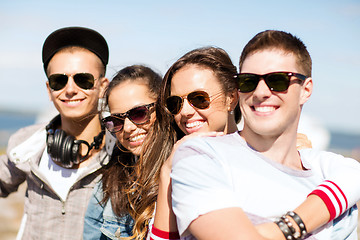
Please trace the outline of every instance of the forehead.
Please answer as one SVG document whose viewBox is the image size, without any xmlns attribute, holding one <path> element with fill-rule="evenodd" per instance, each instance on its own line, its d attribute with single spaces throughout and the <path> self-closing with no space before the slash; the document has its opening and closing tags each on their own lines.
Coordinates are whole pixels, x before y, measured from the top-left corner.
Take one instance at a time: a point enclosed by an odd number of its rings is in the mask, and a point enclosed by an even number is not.
<svg viewBox="0 0 360 240">
<path fill-rule="evenodd" d="M 184 67 L 180 69 L 176 72 L 171 80 L 171 95 L 184 95 L 196 90 L 203 90 L 211 92 L 217 90 L 221 87 L 219 80 L 216 76 L 213 71 L 208 68 L 192 64 Z"/>
<path fill-rule="evenodd" d="M 295 55 L 291 53 L 286 52 L 282 50 L 274 49 L 268 49 L 255 52 L 246 57 L 242 66 L 241 73 L 248 73 L 265 74 L 271 72 L 283 71 L 290 72 L 299 72 L 300 68 L 297 63 L 297 59 Z"/>
<path fill-rule="evenodd" d="M 55 54 L 51 59 L 48 65 L 47 71 L 49 75 L 56 73 L 61 73 L 72 74 L 80 72 L 87 72 L 95 74 L 102 70 L 102 65 L 101 61 L 96 54 L 88 50 L 80 48 L 68 48 L 60 51 Z"/>
<path fill-rule="evenodd" d="M 147 85 L 142 83 L 138 81 L 132 82 L 134 81 L 126 81 L 122 82 L 111 90 L 108 101 L 109 108 L 111 113 L 123 113 L 135 107 L 151 103 L 157 99 L 152 98 L 150 91 Z"/>
</svg>

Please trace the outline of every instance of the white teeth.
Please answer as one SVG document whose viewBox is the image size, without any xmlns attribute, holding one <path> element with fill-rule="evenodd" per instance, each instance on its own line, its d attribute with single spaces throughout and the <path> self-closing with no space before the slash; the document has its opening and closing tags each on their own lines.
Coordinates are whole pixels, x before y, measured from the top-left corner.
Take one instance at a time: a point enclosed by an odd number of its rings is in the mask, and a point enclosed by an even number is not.
<svg viewBox="0 0 360 240">
<path fill-rule="evenodd" d="M 81 101 L 79 100 L 69 100 L 65 102 L 68 104 L 73 105 L 80 103 L 79 102 Z"/>
<path fill-rule="evenodd" d="M 195 121 L 197 122 L 186 123 L 186 128 L 191 128 L 199 126 L 203 124 L 203 122 L 201 121 Z"/>
<path fill-rule="evenodd" d="M 263 106 L 265 107 L 254 107 L 255 109 L 255 111 L 260 112 L 266 113 L 267 112 L 271 112 L 275 110 L 275 107 L 267 106 Z"/>
<path fill-rule="evenodd" d="M 135 142 L 141 140 L 139 139 L 143 139 L 147 136 L 146 135 L 145 133 L 141 134 L 140 134 L 129 138 L 130 143 L 131 142 Z"/>
</svg>

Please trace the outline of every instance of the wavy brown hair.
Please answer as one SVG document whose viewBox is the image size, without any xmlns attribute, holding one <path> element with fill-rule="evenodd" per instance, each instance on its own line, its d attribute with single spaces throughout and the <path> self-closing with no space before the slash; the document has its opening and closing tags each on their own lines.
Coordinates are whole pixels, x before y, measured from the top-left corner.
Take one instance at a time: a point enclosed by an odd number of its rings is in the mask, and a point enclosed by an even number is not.
<svg viewBox="0 0 360 240">
<path fill-rule="evenodd" d="M 172 115 L 166 110 L 165 105 L 166 98 L 170 96 L 171 92 L 171 80 L 177 71 L 188 65 L 196 65 L 211 70 L 215 75 L 219 81 L 225 93 L 229 94 L 237 89 L 237 70 L 227 53 L 223 49 L 214 47 L 206 47 L 193 50 L 187 53 L 174 63 L 170 68 L 165 75 L 162 83 L 159 97 L 156 106 L 156 119 L 143 145 L 142 152 L 136 166 L 136 171 L 139 175 L 129 195 L 131 206 L 131 214 L 135 221 L 135 225 L 133 230 L 135 239 L 142 239 L 146 237 L 148 221 L 153 217 L 157 196 L 159 175 L 161 167 L 170 154 L 176 141 L 185 135 L 175 123 Z M 238 104 L 235 109 L 235 114 L 236 122 L 239 122 L 241 116 Z"/>
<path fill-rule="evenodd" d="M 136 178 L 134 170 L 135 161 L 136 157 L 132 153 L 121 150 L 123 148 L 118 141 L 117 144 L 114 148 L 109 164 L 102 168 L 102 178 L 103 198 L 101 202 L 104 205 L 110 198 L 113 211 L 118 217 L 128 213 L 129 203 L 127 196 L 127 191 L 134 182 Z M 105 92 L 105 106 L 108 106 L 109 97 L 113 89 L 121 83 L 127 81 L 142 83 L 148 87 L 149 94 L 152 98 L 157 99 L 160 89 L 160 85 L 162 80 L 161 76 L 148 67 L 141 65 L 133 65 L 124 68 L 117 73 L 110 83 Z"/>
</svg>

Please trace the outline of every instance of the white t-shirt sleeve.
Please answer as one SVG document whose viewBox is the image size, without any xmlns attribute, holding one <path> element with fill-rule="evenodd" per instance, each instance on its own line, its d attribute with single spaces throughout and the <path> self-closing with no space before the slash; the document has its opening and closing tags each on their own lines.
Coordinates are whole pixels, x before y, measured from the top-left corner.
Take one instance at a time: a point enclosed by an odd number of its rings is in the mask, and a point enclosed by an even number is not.
<svg viewBox="0 0 360 240">
<path fill-rule="evenodd" d="M 181 237 L 188 235 L 187 229 L 191 222 L 201 215 L 219 209 L 237 206 L 233 191 L 230 172 L 226 160 L 217 155 L 204 139 L 207 138 L 198 138 L 189 140 L 179 147 L 174 156 L 173 161 L 173 166 L 171 175 L 172 179 L 172 193 L 173 209 L 177 218 L 178 228 Z"/>
<path fill-rule="evenodd" d="M 326 180 L 311 193 L 320 196 L 326 204 L 329 210 L 332 219 L 339 216 L 355 204 L 360 200 L 360 163 L 354 159 L 348 158 L 338 154 L 323 151 L 307 150 L 302 150 L 300 154 L 310 158 L 316 171 L 320 171 Z"/>
</svg>

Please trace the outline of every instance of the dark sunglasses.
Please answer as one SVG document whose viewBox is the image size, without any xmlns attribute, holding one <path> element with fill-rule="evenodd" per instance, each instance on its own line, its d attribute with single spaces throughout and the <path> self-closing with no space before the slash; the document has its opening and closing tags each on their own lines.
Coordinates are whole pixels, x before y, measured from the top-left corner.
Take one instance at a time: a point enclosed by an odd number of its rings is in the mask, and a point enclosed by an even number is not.
<svg viewBox="0 0 360 240">
<path fill-rule="evenodd" d="M 111 115 L 107 117 L 102 119 L 102 121 L 104 125 L 111 133 L 115 133 L 120 131 L 123 129 L 125 120 L 127 118 L 132 122 L 137 125 L 141 125 L 149 122 L 150 118 L 150 108 L 154 106 L 155 102 L 150 104 L 144 105 L 133 108 L 124 113 L 120 113 L 112 114 Z"/>
<path fill-rule="evenodd" d="M 170 113 L 174 115 L 178 114 L 181 110 L 183 106 L 184 99 L 187 99 L 191 106 L 192 106 L 199 109 L 207 109 L 210 105 L 210 98 L 209 94 L 207 92 L 203 91 L 195 91 L 190 93 L 186 96 L 169 96 L 166 100 L 166 107 Z M 220 93 L 215 94 L 211 97 L 221 94 L 223 92 L 218 92 Z"/>
<path fill-rule="evenodd" d="M 72 76 L 74 81 L 78 87 L 79 87 L 86 90 L 89 89 L 93 88 L 95 80 L 94 76 L 92 74 L 88 73 L 77 73 L 73 75 L 59 74 L 53 74 L 48 77 L 49 84 L 50 88 L 56 91 L 63 89 L 66 85 L 70 76 Z"/>
<path fill-rule="evenodd" d="M 243 93 L 246 93 L 251 92 L 255 90 L 260 80 L 263 79 L 268 87 L 271 91 L 279 92 L 283 92 L 287 90 L 289 88 L 290 82 L 292 76 L 296 77 L 298 80 L 305 81 L 307 77 L 303 75 L 298 73 L 286 72 L 274 72 L 262 75 L 247 73 L 242 73 L 238 75 L 238 81 L 239 91 Z"/>
</svg>

